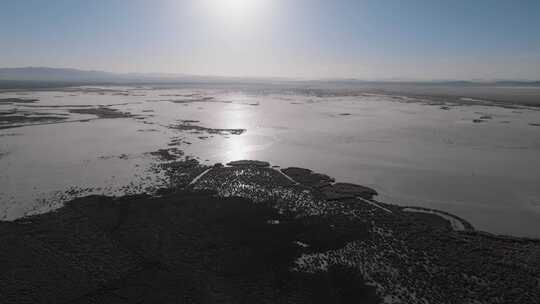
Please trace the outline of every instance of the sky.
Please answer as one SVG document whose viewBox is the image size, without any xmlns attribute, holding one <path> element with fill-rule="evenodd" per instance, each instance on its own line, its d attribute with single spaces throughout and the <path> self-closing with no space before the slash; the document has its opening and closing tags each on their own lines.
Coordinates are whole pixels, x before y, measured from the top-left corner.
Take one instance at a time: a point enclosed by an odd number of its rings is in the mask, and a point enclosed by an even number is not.
<svg viewBox="0 0 540 304">
<path fill-rule="evenodd" d="M 58 0 L 0 0 L 0 67 L 49 66 L 120 72 L 143 72 L 252 77 L 333 78 L 355 78 L 369 80 L 443 80 L 540 79 L 540 0 L 333 0 Z"/>
</svg>

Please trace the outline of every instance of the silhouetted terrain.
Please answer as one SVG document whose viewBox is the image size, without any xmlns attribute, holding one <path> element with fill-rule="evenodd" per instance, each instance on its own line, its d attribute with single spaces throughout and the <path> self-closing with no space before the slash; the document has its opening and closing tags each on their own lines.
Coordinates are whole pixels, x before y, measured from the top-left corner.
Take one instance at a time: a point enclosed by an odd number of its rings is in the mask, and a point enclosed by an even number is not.
<svg viewBox="0 0 540 304">
<path fill-rule="evenodd" d="M 360 185 L 334 183 L 331 177 L 300 168 L 290 168 L 279 171 L 260 161 L 241 161 L 207 168 L 192 160 L 165 163 L 172 188 L 161 189 L 155 196 L 143 195 L 119 197 L 91 196 L 74 200 L 56 211 L 11 222 L 0 222 L 0 291 L 4 303 L 351 303 L 374 303 L 398 301 L 405 303 L 538 303 L 540 292 L 536 276 L 539 268 L 540 242 L 533 240 L 498 237 L 473 231 L 472 226 L 466 231 L 457 231 L 442 217 L 372 200 L 376 192 Z"/>
</svg>

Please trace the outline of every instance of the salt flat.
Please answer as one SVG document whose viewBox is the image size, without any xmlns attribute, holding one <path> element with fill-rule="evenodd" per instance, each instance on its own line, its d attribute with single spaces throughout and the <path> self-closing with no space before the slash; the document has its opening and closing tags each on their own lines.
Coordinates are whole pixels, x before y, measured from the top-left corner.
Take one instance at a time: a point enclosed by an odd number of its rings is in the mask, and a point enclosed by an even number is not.
<svg viewBox="0 0 540 304">
<path fill-rule="evenodd" d="M 2 92 L 0 99 L 14 98 L 38 101 L 0 103 L 0 214 L 5 219 L 14 219 L 30 213 L 37 213 L 58 207 L 59 203 L 72 197 L 93 193 L 114 195 L 127 193 L 150 192 L 166 183 L 155 164 L 164 161 L 158 150 L 177 149 L 171 152 L 193 157 L 206 164 L 244 159 L 269 160 L 273 165 L 304 167 L 326 173 L 340 181 L 362 184 L 378 190 L 378 200 L 394 204 L 428 207 L 453 213 L 469 221 L 478 229 L 496 233 L 540 238 L 540 153 L 540 111 L 534 107 L 493 103 L 483 100 L 463 100 L 347 92 L 303 89 L 208 85 L 204 86 L 152 87 L 81 87 L 57 90 Z"/>
</svg>

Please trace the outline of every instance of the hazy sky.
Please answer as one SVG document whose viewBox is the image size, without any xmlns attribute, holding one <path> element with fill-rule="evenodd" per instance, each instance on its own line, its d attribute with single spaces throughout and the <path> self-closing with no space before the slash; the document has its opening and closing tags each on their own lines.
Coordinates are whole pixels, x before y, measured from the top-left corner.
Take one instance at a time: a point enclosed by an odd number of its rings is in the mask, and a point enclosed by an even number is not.
<svg viewBox="0 0 540 304">
<path fill-rule="evenodd" d="M 34 0 L 0 0 L 0 67 L 31 66 L 68 67 L 123 72 L 159 72 L 243 76 L 278 76 L 311 78 L 350 77 L 369 79 L 482 79 L 505 78 L 540 79 L 540 0 L 372 0 L 124 0 Z"/>
</svg>

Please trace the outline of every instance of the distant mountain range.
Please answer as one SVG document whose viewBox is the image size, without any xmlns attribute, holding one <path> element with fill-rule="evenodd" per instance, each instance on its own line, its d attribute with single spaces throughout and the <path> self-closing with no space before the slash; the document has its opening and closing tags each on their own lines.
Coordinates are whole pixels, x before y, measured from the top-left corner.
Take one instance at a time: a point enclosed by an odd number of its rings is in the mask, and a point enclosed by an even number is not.
<svg viewBox="0 0 540 304">
<path fill-rule="evenodd" d="M 114 73 L 101 71 L 72 69 L 68 68 L 32 67 L 25 67 L 21 68 L 0 68 L 0 81 L 28 81 L 35 82 L 39 81 L 54 82 L 107 82 L 119 83 L 145 81 L 167 81 L 206 80 L 219 79 L 219 77 L 209 77 L 180 74 L 140 73 Z"/>
<path fill-rule="evenodd" d="M 525 81 L 507 80 L 485 81 L 457 81 L 453 80 L 443 81 L 429 81 L 393 80 L 367 81 L 356 79 L 325 79 L 308 81 L 283 78 L 253 78 L 231 77 L 209 76 L 202 76 L 183 74 L 159 73 L 114 73 L 101 71 L 72 69 L 68 68 L 32 67 L 24 67 L 20 68 L 0 68 L 0 82 L 5 85 L 16 83 L 38 83 L 42 82 L 67 84 L 98 83 L 115 83 L 119 84 L 126 83 L 151 83 L 206 82 L 245 82 L 249 83 L 280 82 L 291 82 L 295 81 L 308 82 L 344 83 L 349 84 L 360 83 L 364 84 L 375 83 L 407 83 L 439 85 L 454 85 L 458 86 L 477 85 L 500 85 L 517 86 L 521 85 L 532 86 L 540 86 L 540 81 Z"/>
</svg>

